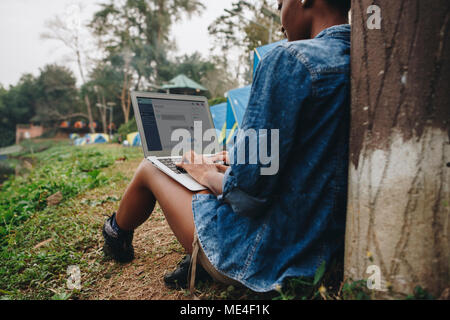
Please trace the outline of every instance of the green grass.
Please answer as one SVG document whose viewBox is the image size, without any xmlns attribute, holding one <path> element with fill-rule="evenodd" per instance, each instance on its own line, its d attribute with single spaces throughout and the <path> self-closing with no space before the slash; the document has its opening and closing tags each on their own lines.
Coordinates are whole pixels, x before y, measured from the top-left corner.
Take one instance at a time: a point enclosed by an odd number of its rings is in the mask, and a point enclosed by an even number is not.
<svg viewBox="0 0 450 320">
<path fill-rule="evenodd" d="M 102 169 L 111 166 L 117 159 L 142 157 L 142 151 L 138 148 L 130 148 L 99 146 L 76 147 L 65 145 L 56 145 L 40 153 L 24 154 L 24 157 L 31 158 L 34 164 L 33 168 L 25 175 L 13 178 L 3 184 L 0 193 L 0 295 L 1 299 L 62 299 L 77 297 L 77 291 L 66 293 L 65 284 L 68 276 L 66 270 L 69 265 L 78 265 L 84 274 L 83 284 L 89 285 L 89 274 L 95 274 L 96 268 L 101 268 L 97 260 L 85 253 L 97 242 L 100 222 L 87 215 L 78 215 L 76 208 L 83 204 L 74 197 L 92 189 L 111 184 L 123 178 L 122 174 L 113 172 L 105 173 Z M 48 207 L 46 199 L 55 192 L 61 192 L 64 198 L 59 205 Z M 118 201 L 113 196 L 105 199 L 99 199 L 102 203 Z M 46 240 L 45 245 L 35 247 Z"/>
<path fill-rule="evenodd" d="M 0 299 L 67 299 L 88 298 L 92 292 L 92 285 L 105 270 L 103 262 L 99 231 L 104 218 L 98 215 L 83 214 L 83 210 L 95 209 L 109 203 L 117 203 L 120 199 L 103 191 L 113 190 L 116 183 L 124 179 L 122 172 L 106 168 L 111 167 L 117 159 L 137 159 L 142 157 L 141 148 L 124 148 L 105 145 L 74 147 L 63 143 L 53 144 L 45 142 L 34 145 L 30 143 L 25 150 L 16 156 L 19 160 L 23 158 L 33 163 L 33 167 L 20 176 L 7 181 L 0 189 Z M 265 294 L 257 294 L 248 289 L 208 282 L 197 287 L 203 299 L 273 299 L 277 300 L 306 299 L 370 299 L 371 295 L 364 281 L 341 284 L 343 270 L 342 259 L 338 259 L 328 266 L 322 263 L 313 279 L 297 278 L 291 279 L 278 291 Z M 81 291 L 67 289 L 66 282 L 68 277 L 67 268 L 71 265 L 78 265 L 81 270 L 83 287 Z M 62 202 L 55 206 L 47 207 L 47 198 L 58 191 L 64 196 Z M 417 289 L 414 295 L 408 298 L 431 298 L 423 291 Z"/>
<path fill-rule="evenodd" d="M 133 148 L 129 149 L 117 148 L 106 148 L 100 149 L 96 146 L 90 147 L 56 146 L 43 152 L 26 156 L 36 164 L 27 174 L 10 179 L 4 183 L 0 192 L 0 246 L 4 245 L 11 230 L 28 219 L 34 213 L 44 210 L 47 206 L 47 198 L 60 191 L 64 199 L 69 199 L 87 190 L 107 184 L 109 179 L 102 173 L 101 169 L 111 166 L 119 157 L 127 157 L 128 151 L 140 154 Z"/>
</svg>

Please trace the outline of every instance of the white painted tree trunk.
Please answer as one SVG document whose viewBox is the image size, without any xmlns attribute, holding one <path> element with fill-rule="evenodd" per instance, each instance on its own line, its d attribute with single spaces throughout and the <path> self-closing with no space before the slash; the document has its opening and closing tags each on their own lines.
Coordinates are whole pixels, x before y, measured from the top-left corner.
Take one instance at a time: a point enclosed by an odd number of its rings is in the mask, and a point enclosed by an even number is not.
<svg viewBox="0 0 450 320">
<path fill-rule="evenodd" d="M 391 286 L 393 296 L 412 293 L 416 286 L 420 286 L 438 298 L 450 284 L 450 149 L 449 138 L 450 102 L 448 86 L 450 82 L 450 44 L 448 40 L 449 12 L 449 1 L 439 0 L 429 2 L 404 0 L 394 1 L 352 0 L 352 123 L 350 149 L 349 185 L 345 261 L 345 280 L 367 279 L 372 275 L 366 272 L 368 267 L 373 265 L 379 269 L 384 288 Z M 382 20 L 380 31 L 367 29 L 367 8 L 374 3 L 381 8 Z M 380 297 L 386 297 L 386 293 L 380 292 Z"/>
</svg>

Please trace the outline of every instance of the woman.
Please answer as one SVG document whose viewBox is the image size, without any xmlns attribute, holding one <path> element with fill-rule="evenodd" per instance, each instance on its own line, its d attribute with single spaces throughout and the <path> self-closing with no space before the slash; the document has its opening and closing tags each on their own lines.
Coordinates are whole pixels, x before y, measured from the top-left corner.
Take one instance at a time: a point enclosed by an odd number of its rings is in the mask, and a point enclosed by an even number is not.
<svg viewBox="0 0 450 320">
<path fill-rule="evenodd" d="M 350 27 L 347 23 L 350 0 L 278 0 L 283 30 L 288 40 L 271 51 L 259 64 L 255 74 L 249 103 L 241 129 L 279 129 L 279 171 L 273 175 L 260 175 L 260 164 L 232 164 L 228 167 L 216 164 L 193 153 L 185 155 L 183 163 L 178 164 L 196 180 L 208 188 L 206 192 L 192 193 L 155 168 L 146 159 L 141 163 L 120 204 L 119 210 L 104 224 L 105 252 L 120 261 L 130 261 L 134 256 L 132 244 L 133 231 L 147 220 L 157 200 L 175 236 L 194 260 L 198 251 L 199 268 L 203 267 L 215 279 L 224 283 L 241 284 L 257 292 L 266 292 L 281 286 L 286 278 L 300 276 L 311 277 L 323 261 L 328 262 L 343 245 L 346 206 L 349 110 Z M 176 271 L 165 279 L 168 284 L 177 280 L 183 282 L 187 277 L 188 256 L 179 266 Z M 227 158 L 225 153 L 212 160 Z M 196 274 L 194 261 L 192 273 Z M 237 147 L 244 142 L 238 140 Z"/>
</svg>

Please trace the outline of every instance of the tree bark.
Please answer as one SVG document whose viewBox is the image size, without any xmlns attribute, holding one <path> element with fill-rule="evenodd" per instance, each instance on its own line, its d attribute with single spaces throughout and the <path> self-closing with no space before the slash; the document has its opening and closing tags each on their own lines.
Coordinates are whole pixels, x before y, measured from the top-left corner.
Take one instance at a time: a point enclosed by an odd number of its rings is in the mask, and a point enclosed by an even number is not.
<svg viewBox="0 0 450 320">
<path fill-rule="evenodd" d="M 349 192 L 348 203 L 345 260 L 345 279 L 350 280 L 368 279 L 370 274 L 366 272 L 369 265 L 379 266 L 382 280 L 386 282 L 393 296 L 409 294 L 419 285 L 437 298 L 450 284 L 450 235 L 449 212 L 450 148 L 449 144 L 450 98 L 448 86 L 450 82 L 449 12 L 450 4 L 448 0 L 423 1 L 419 0 L 398 0 L 394 1 L 352 0 L 352 119 L 350 145 Z M 368 29 L 367 23 L 369 16 L 367 8 L 374 4 L 381 8 L 381 29 Z M 387 294 L 379 292 L 379 296 L 383 298 Z"/>
<path fill-rule="evenodd" d="M 94 120 L 93 120 L 91 104 L 89 98 L 87 94 L 84 97 L 87 109 L 88 114 L 88 118 L 89 122 L 88 126 L 91 133 L 95 133 L 95 129 L 93 126 Z"/>
</svg>

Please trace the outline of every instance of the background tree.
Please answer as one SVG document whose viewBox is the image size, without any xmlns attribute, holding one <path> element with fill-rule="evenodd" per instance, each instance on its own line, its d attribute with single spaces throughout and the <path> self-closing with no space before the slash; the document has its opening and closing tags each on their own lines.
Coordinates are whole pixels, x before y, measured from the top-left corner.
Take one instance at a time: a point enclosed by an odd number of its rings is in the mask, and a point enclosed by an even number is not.
<svg viewBox="0 0 450 320">
<path fill-rule="evenodd" d="M 226 57 L 222 56 L 214 56 L 209 59 L 214 64 L 214 68 L 207 71 L 205 75 L 202 78 L 202 83 L 208 90 L 212 98 L 213 97 L 223 97 L 226 92 L 232 89 L 239 87 L 240 84 L 238 78 L 229 68 Z"/>
<path fill-rule="evenodd" d="M 179 74 L 184 74 L 190 78 L 206 87 L 209 91 L 205 94 L 209 97 L 223 97 L 224 93 L 229 90 L 235 88 L 239 85 L 235 75 L 228 70 L 224 57 L 214 56 L 205 59 L 197 52 L 190 55 L 186 55 L 176 58 L 174 62 L 168 62 L 167 66 L 171 68 L 171 78 Z"/>
<path fill-rule="evenodd" d="M 215 39 L 215 46 L 224 51 L 224 56 L 230 56 L 230 53 L 234 51 L 238 53 L 238 60 L 237 73 L 243 75 L 245 82 L 251 82 L 252 76 L 251 72 L 253 62 L 251 59 L 250 53 L 256 48 L 282 39 L 281 26 L 279 15 L 274 8 L 276 1 L 261 0 L 245 1 L 234 1 L 231 10 L 227 10 L 224 14 L 218 17 L 208 28 L 209 32 Z M 226 61 L 227 66 L 229 61 Z"/>
<path fill-rule="evenodd" d="M 66 120 L 77 117 L 83 117 L 87 116 L 82 111 L 82 103 L 78 97 L 78 90 L 76 86 L 76 79 L 71 70 L 65 67 L 56 65 L 48 65 L 43 68 L 36 82 L 37 90 L 36 89 L 37 96 L 35 97 L 36 115 L 32 120 L 42 123 L 51 125 L 62 120 Z"/>
<path fill-rule="evenodd" d="M 371 275 L 366 273 L 368 265 L 377 265 L 380 269 L 382 279 L 391 285 L 394 293 L 411 293 L 415 286 L 419 285 L 438 297 L 444 289 L 449 287 L 450 275 L 449 173 L 450 150 L 449 145 L 450 95 L 447 87 L 450 82 L 450 55 L 449 30 L 450 2 L 445 0 L 427 1 L 390 1 L 352 0 L 352 122 L 350 152 L 350 170 L 345 262 L 345 274 L 347 279 L 366 279 Z M 368 7 L 374 4 L 381 8 L 381 30 L 367 28 Z"/>
<path fill-rule="evenodd" d="M 105 61 L 109 61 L 111 65 L 121 72 L 123 76 L 121 94 L 121 105 L 125 121 L 128 123 L 131 103 L 129 92 L 132 87 L 139 89 L 143 81 L 154 85 L 160 82 L 169 80 L 167 54 L 168 50 L 174 48 L 174 44 L 169 41 L 169 34 L 172 23 L 180 19 L 183 13 L 189 15 L 195 12 L 200 12 L 204 7 L 199 1 L 173 0 L 153 0 L 149 1 L 141 0 L 129 0 L 125 1 L 112 1 L 108 4 L 103 4 L 101 9 L 95 14 L 90 26 L 94 33 L 100 40 L 101 45 L 105 52 Z"/>
<path fill-rule="evenodd" d="M 120 105 L 121 97 L 121 88 L 123 76 L 117 69 L 113 67 L 108 63 L 100 62 L 92 71 L 89 76 L 90 80 L 81 90 L 87 90 L 92 101 L 96 101 L 96 104 L 107 105 L 110 103 L 114 103 L 116 105 Z M 96 108 L 96 111 L 99 115 L 101 120 L 104 133 L 107 133 L 108 111 L 104 108 Z M 113 108 L 113 118 L 116 123 L 120 123 L 124 122 L 123 113 L 117 108 Z"/>
<path fill-rule="evenodd" d="M 42 39 L 56 40 L 62 43 L 71 50 L 79 72 L 83 86 L 87 81 L 86 77 L 87 71 L 86 63 L 89 59 L 87 56 L 87 50 L 88 44 L 86 41 L 89 37 L 81 21 L 81 14 L 83 10 L 81 3 L 77 5 L 72 5 L 66 17 L 57 16 L 46 22 L 47 32 L 44 32 L 41 36 Z M 88 95 L 84 95 L 83 98 L 86 108 L 89 124 L 94 122 L 92 110 L 91 102 Z M 95 131 L 94 126 L 88 126 L 93 134 Z"/>
<path fill-rule="evenodd" d="M 0 146 L 2 147 L 14 144 L 15 140 L 16 124 L 27 124 L 35 114 L 36 108 L 36 100 L 39 94 L 38 93 L 37 80 L 32 74 L 26 74 L 22 76 L 17 85 L 11 87 L 7 90 L 0 86 Z"/>
</svg>

